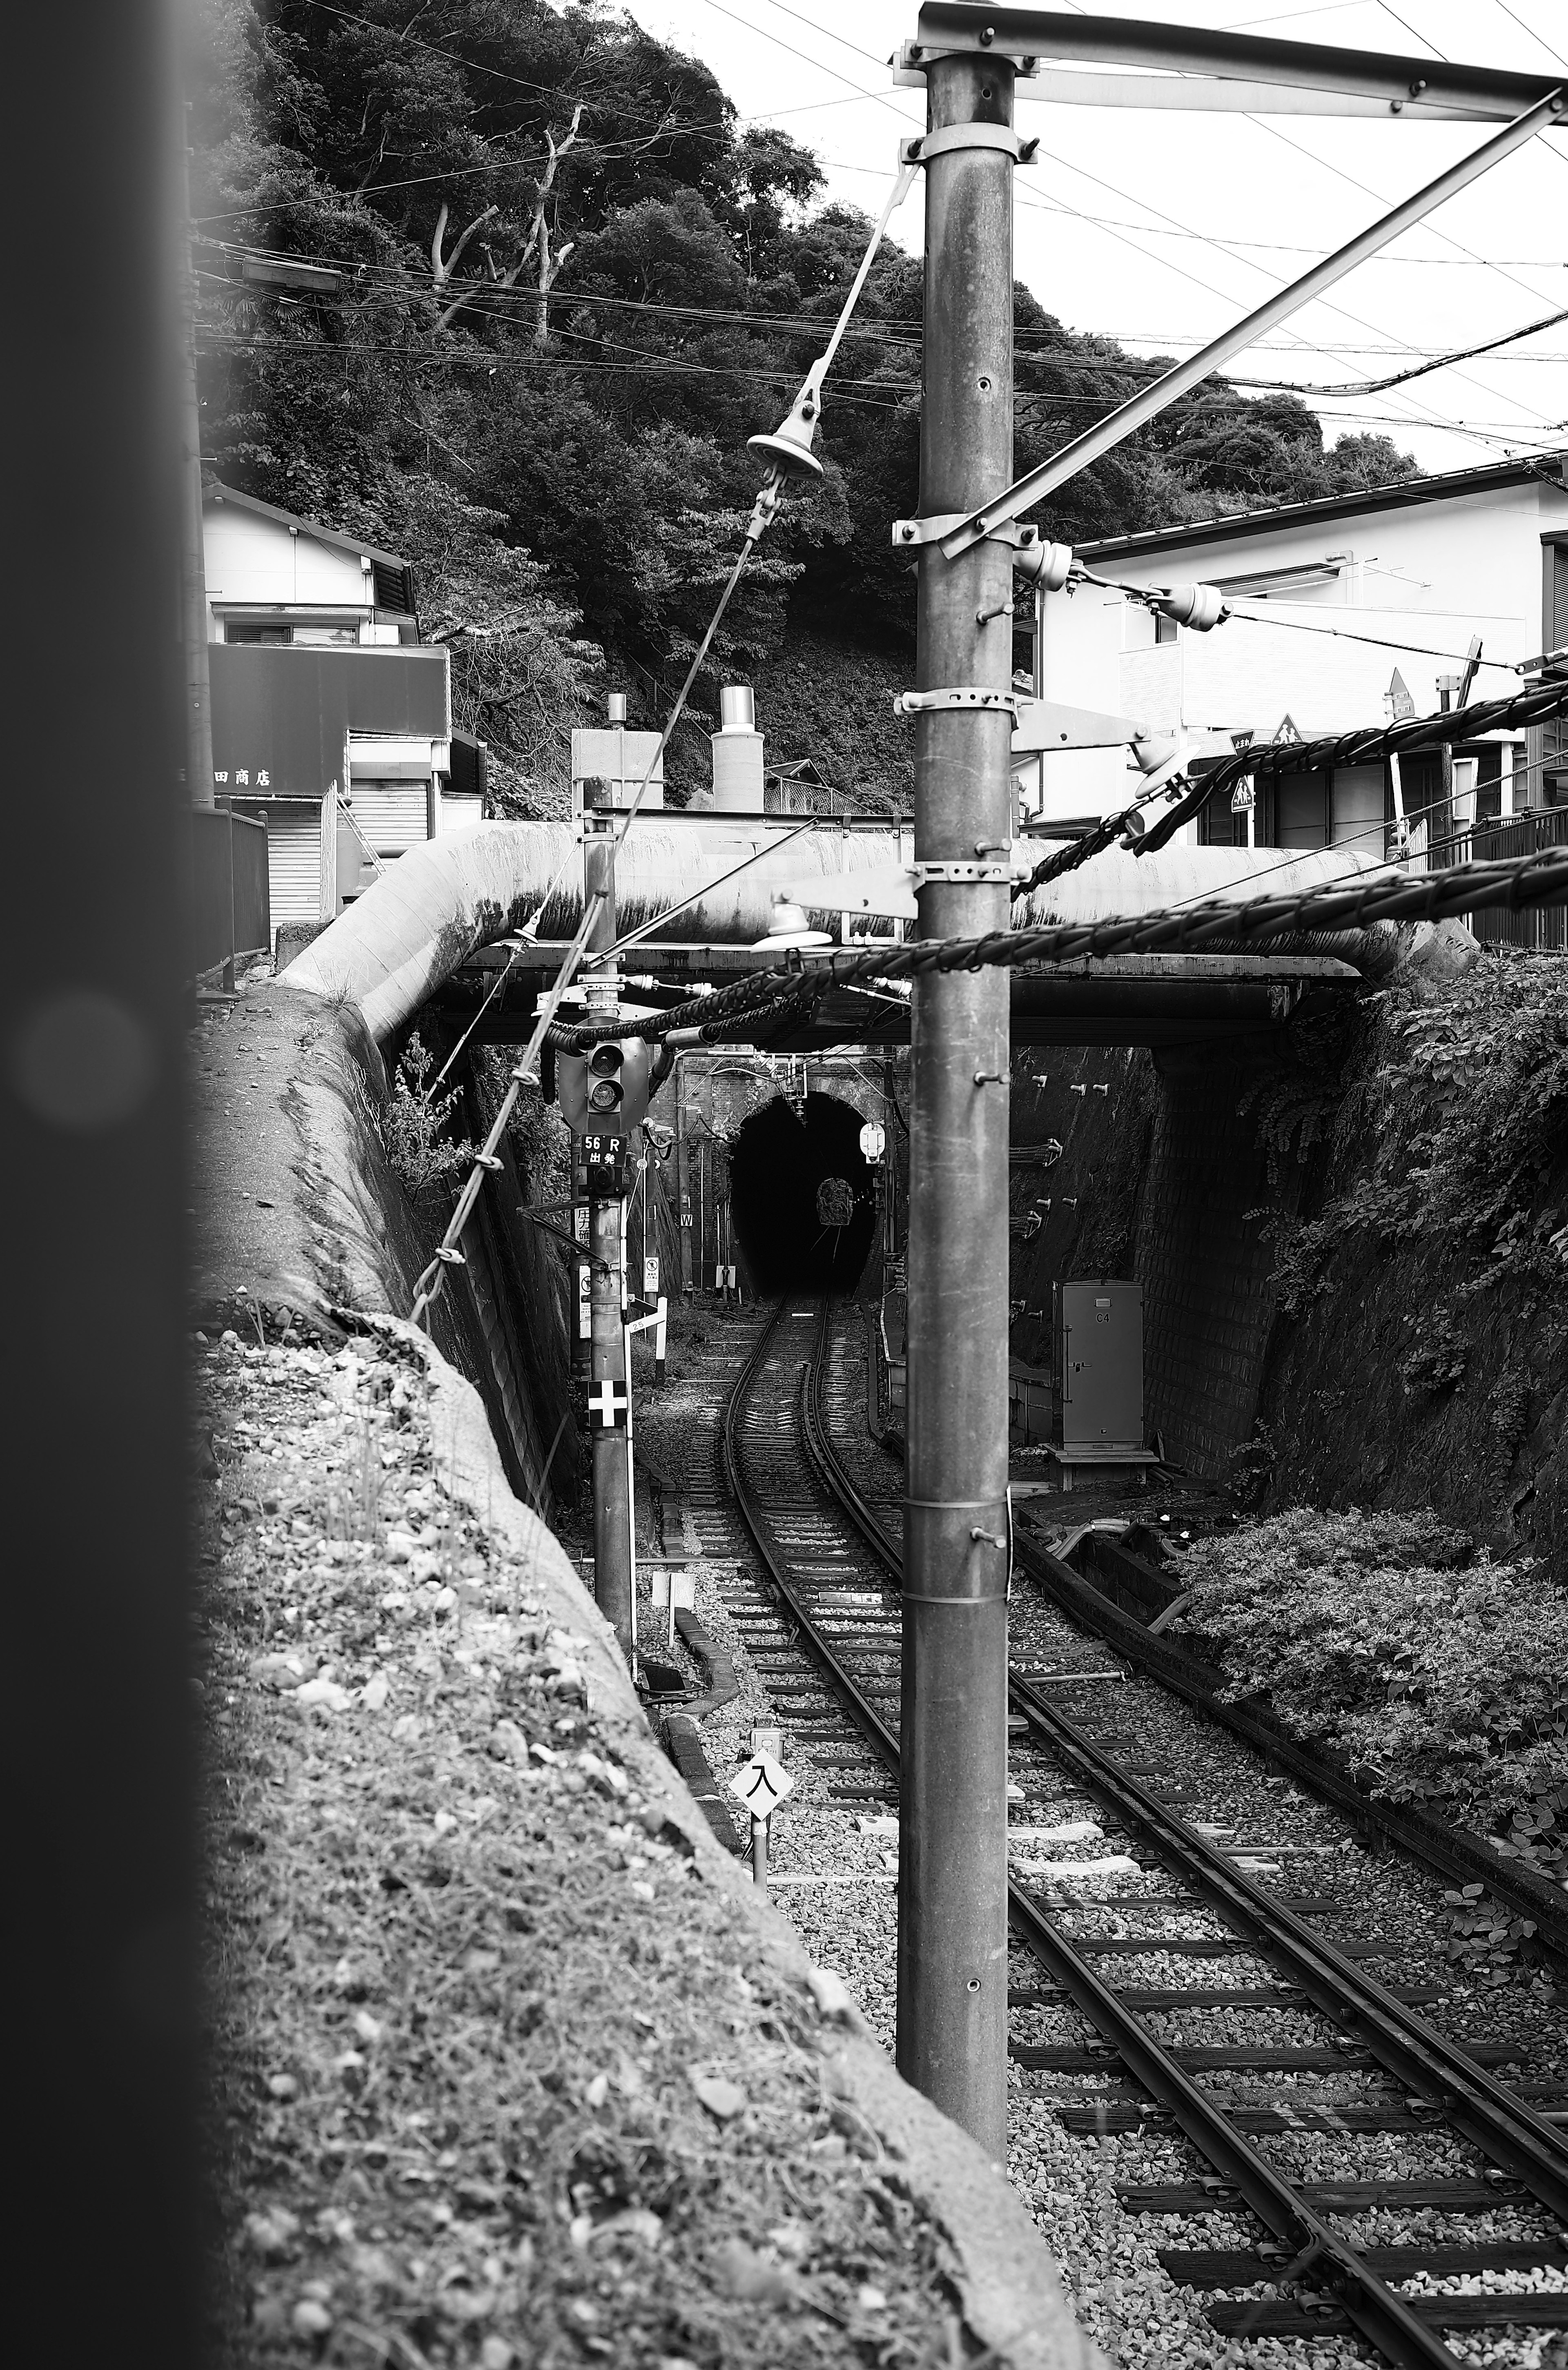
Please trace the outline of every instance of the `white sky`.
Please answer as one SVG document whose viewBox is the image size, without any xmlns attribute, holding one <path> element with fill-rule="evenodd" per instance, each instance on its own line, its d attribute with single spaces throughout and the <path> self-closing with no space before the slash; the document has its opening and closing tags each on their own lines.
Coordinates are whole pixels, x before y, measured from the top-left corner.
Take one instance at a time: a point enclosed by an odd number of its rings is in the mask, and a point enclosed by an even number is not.
<svg viewBox="0 0 1568 2370">
<path fill-rule="evenodd" d="M 1135 351 L 1186 352 L 1494 133 L 1495 126 L 1112 110 L 1040 102 L 1019 82 L 1019 129 L 1043 141 L 1037 163 L 1017 172 L 1016 272 L 1071 328 L 1116 336 Z M 1515 329 L 1568 303 L 1568 129 L 1541 135 L 1228 367 L 1232 374 L 1317 383 L 1384 376 L 1413 361 Z M 894 88 L 887 62 L 899 40 L 915 37 L 916 0 L 631 0 L 631 13 L 651 32 L 706 61 L 746 119 L 778 123 L 818 154 L 832 195 L 876 214 L 890 185 L 900 129 L 924 125 L 924 93 Z M 1568 63 L 1568 7 L 1560 0 L 1323 0 L 1288 12 L 1277 0 L 1098 0 L 1101 12 L 1542 73 Z M 1383 429 L 1429 469 L 1466 467 L 1505 454 L 1568 445 L 1568 320 L 1502 353 L 1445 368 L 1401 390 L 1314 404 L 1331 443 L 1341 430 Z M 907 249 L 922 244 L 918 185 L 891 227 Z"/>
</svg>

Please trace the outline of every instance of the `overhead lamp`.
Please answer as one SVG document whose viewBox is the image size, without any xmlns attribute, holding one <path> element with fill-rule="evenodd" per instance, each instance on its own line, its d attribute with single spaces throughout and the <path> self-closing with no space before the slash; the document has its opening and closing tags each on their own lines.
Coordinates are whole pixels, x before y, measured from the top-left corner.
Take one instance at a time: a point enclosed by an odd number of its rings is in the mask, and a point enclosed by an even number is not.
<svg viewBox="0 0 1568 2370">
<path fill-rule="evenodd" d="M 806 911 L 800 904 L 779 898 L 773 903 L 767 934 L 755 944 L 754 951 L 769 951 L 791 949 L 811 949 L 830 948 L 833 942 L 828 933 L 812 928 Z"/>
</svg>

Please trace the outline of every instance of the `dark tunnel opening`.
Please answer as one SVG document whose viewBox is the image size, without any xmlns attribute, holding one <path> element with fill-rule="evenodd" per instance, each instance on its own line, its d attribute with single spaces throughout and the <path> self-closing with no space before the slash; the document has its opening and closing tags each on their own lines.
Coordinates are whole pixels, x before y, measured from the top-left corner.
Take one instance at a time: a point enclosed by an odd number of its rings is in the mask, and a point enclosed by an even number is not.
<svg viewBox="0 0 1568 2370">
<path fill-rule="evenodd" d="M 764 1297 L 793 1291 L 851 1291 L 859 1280 L 874 1240 L 877 1210 L 873 1173 L 859 1149 L 860 1111 L 832 1096 L 809 1092 L 801 1112 L 779 1096 L 747 1118 L 734 1141 L 730 1159 L 732 1220 L 757 1294 Z"/>
</svg>

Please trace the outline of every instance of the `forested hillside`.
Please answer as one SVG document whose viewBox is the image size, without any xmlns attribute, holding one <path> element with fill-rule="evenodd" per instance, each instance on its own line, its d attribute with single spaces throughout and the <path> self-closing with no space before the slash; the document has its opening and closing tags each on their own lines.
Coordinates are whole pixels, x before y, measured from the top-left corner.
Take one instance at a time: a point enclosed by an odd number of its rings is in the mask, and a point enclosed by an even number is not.
<svg viewBox="0 0 1568 2370">
<path fill-rule="evenodd" d="M 451 645 L 458 720 L 489 740 L 501 805 L 516 814 L 559 811 L 570 727 L 613 681 L 629 685 L 638 720 L 654 719 L 678 685 L 734 550 L 758 477 L 744 440 L 778 424 L 863 250 L 870 224 L 856 212 L 824 203 L 815 159 L 781 131 L 744 125 L 706 66 L 653 40 L 623 11 L 518 0 L 202 0 L 189 62 L 204 456 L 216 475 L 272 501 L 381 540 L 416 561 L 424 632 Z M 824 487 L 790 503 L 732 610 L 669 770 L 677 799 L 702 780 L 720 680 L 760 680 L 772 754 L 816 758 L 834 780 L 881 803 L 903 796 L 908 774 L 885 703 L 913 631 L 912 579 L 889 548 L 888 521 L 917 507 L 920 315 L 919 264 L 891 243 L 878 261 L 826 391 Z M 1249 401 L 1214 380 L 1073 485 L 1042 515 L 1046 533 L 1069 541 L 1410 476 L 1414 465 L 1382 437 L 1345 438 L 1326 454 L 1317 420 L 1291 396 Z M 1021 285 L 1017 292 L 1020 466 L 1040 460 L 1159 367 L 1101 339 L 1071 334 Z M 245 279 L 247 256 L 309 258 L 342 274 L 330 293 L 272 290 Z M 876 715 L 845 714 L 862 678 Z"/>
</svg>

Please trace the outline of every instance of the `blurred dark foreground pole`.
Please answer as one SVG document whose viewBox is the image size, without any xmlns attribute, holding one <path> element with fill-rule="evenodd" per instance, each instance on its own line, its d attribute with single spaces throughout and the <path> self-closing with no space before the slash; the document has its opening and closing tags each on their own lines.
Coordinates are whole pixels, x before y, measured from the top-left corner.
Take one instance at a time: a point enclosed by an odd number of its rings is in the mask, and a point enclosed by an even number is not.
<svg viewBox="0 0 1568 2370">
<path fill-rule="evenodd" d="M 3 151 L 6 220 L 44 232 L 47 246 L 13 304 L 6 427 L 4 928 L 0 930 L 0 1264 L 7 1406 L 1 1494 L 7 2008 L 5 2121 L 11 2195 L 6 2353 L 17 2363 L 192 2365 L 201 2353 L 196 2161 L 192 1687 L 188 1673 L 182 1060 L 186 840 L 179 576 L 179 118 L 169 0 L 85 0 L 31 12 Z"/>
</svg>

